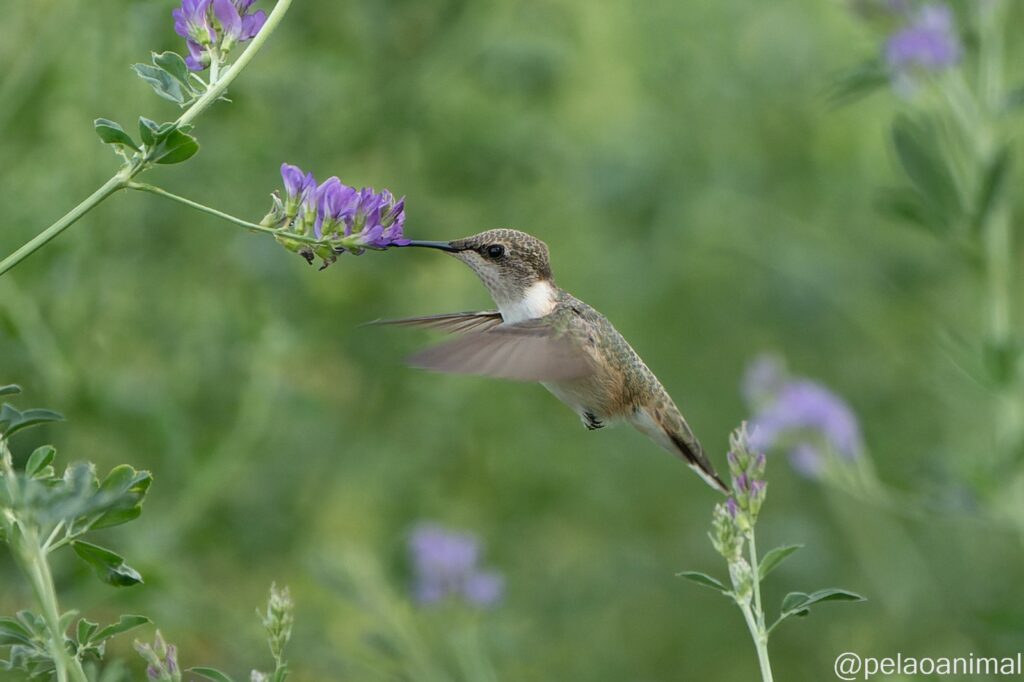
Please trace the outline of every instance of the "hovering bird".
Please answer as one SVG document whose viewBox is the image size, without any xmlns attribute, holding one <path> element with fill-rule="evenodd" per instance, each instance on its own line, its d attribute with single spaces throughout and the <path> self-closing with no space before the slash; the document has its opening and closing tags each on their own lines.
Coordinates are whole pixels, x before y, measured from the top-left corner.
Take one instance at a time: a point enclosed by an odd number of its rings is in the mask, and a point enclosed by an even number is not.
<svg viewBox="0 0 1024 682">
<path fill-rule="evenodd" d="M 378 321 L 385 324 L 434 328 L 455 334 L 456 338 L 417 353 L 407 360 L 411 366 L 436 371 L 538 382 L 579 415 L 587 430 L 594 430 L 623 419 L 665 449 L 683 458 L 710 486 L 727 493 L 729 488 L 720 478 L 681 413 L 661 383 L 624 338 L 602 314 L 554 284 L 547 245 L 531 235 L 511 229 L 496 229 L 449 242 L 413 241 L 407 245 L 445 251 L 469 266 L 482 280 L 497 307 L 496 311 L 467 312 Z"/>
</svg>

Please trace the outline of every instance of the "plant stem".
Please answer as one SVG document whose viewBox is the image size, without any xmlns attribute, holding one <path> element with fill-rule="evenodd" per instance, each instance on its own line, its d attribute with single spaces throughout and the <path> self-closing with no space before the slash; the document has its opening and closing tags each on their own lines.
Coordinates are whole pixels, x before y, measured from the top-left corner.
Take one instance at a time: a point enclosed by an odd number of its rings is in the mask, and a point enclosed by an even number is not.
<svg viewBox="0 0 1024 682">
<path fill-rule="evenodd" d="M 54 663 L 57 682 L 88 682 L 80 662 L 68 652 L 60 622 L 61 617 L 52 575 L 36 528 L 15 514 L 7 514 L 8 536 L 16 561 L 29 579 L 48 631 L 47 644 Z M 6 439 L 0 435 L 0 462 L 13 508 L 17 508 L 20 503 L 20 491 Z M 12 532 L 16 524 L 18 532 Z"/>
<path fill-rule="evenodd" d="M 127 166 L 113 176 L 88 197 L 71 210 L 25 244 L 0 262 L 0 276 L 1 276 L 37 250 L 56 237 L 80 218 L 112 194 L 122 188 L 127 177 L 126 172 Z"/>
<path fill-rule="evenodd" d="M 167 198 L 182 204 L 252 230 L 285 238 L 292 241 L 314 244 L 320 243 L 317 239 L 308 236 L 295 234 L 259 225 L 239 218 L 167 191 L 155 186 L 144 183 L 130 182 L 125 186 L 129 189 L 146 192 Z"/>
<path fill-rule="evenodd" d="M 984 244 L 985 266 L 988 294 L 988 349 L 996 356 L 1000 373 L 996 392 L 994 413 L 996 450 L 1003 459 L 1015 457 L 1024 433 L 1024 390 L 1017 367 L 1004 365 L 1013 358 L 1014 336 L 1013 317 L 1014 249 L 1010 210 L 1005 191 L 989 211 L 985 223 L 979 226 Z M 973 135 L 980 178 L 985 173 L 996 157 L 1000 140 L 999 121 L 1005 95 L 1003 80 L 1003 21 L 1005 4 L 1000 0 L 979 4 L 976 9 L 980 36 L 977 91 L 979 125 L 964 131 L 966 135 Z"/>
<path fill-rule="evenodd" d="M 131 180 L 148 167 L 142 158 L 127 164 L 91 195 L 35 237 L 0 262 L 0 277 L 57 236 L 80 218 Z M 227 71 L 217 79 L 215 73 L 211 73 L 210 87 L 175 121 L 178 126 L 189 124 L 214 102 L 223 95 L 229 85 L 252 59 L 280 23 L 293 0 L 278 0 L 262 28 Z M 211 72 L 220 65 L 216 67 L 211 66 Z"/>
<path fill-rule="evenodd" d="M 741 605 L 757 652 L 759 665 L 763 682 L 773 682 L 773 676 L 767 647 L 768 639 L 768 634 L 766 630 L 760 590 L 759 567 L 754 532 L 752 528 L 747 534 L 749 554 L 749 561 L 751 566 L 753 597 L 754 607 L 752 611 L 749 605 Z"/>
</svg>

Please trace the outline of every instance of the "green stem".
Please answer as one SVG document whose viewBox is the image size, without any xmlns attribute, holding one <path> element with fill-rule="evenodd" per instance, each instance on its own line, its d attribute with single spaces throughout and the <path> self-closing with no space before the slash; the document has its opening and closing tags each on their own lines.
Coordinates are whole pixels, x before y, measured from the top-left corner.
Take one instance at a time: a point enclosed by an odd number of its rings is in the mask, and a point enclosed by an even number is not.
<svg viewBox="0 0 1024 682">
<path fill-rule="evenodd" d="M 746 623 L 757 652 L 758 660 L 761 673 L 762 682 L 773 682 L 773 676 L 767 649 L 767 633 L 765 633 L 763 627 L 758 627 L 758 618 L 753 613 L 749 605 L 741 604 L 741 609 Z"/>
<path fill-rule="evenodd" d="M 0 277 L 57 236 L 83 216 L 147 168 L 147 164 L 140 160 L 125 166 L 91 195 L 35 237 L 0 262 Z M 252 59 L 280 23 L 293 0 L 278 0 L 262 28 L 232 65 L 217 80 L 212 73 L 210 86 L 176 121 L 177 125 L 189 124 L 214 102 L 223 95 L 229 85 Z"/>
<path fill-rule="evenodd" d="M 312 244 L 320 243 L 317 239 L 259 225 L 239 218 L 167 191 L 155 186 L 144 183 L 130 182 L 125 186 L 129 189 L 146 192 L 167 198 L 182 204 L 241 226 L 251 230 L 274 235 L 294 241 Z"/>
<path fill-rule="evenodd" d="M 759 566 L 754 533 L 752 528 L 747 534 L 748 545 L 751 569 L 754 608 L 752 612 L 749 605 L 743 605 L 744 615 L 756 648 L 763 682 L 773 682 L 773 676 L 767 647 L 768 639 L 768 633 L 766 629 L 760 589 Z"/>
<path fill-rule="evenodd" d="M 127 167 L 121 170 L 83 201 L 21 247 L 0 262 L 0 277 L 5 273 L 67 229 L 86 213 L 94 208 L 112 194 L 122 188 L 127 177 Z"/>
<path fill-rule="evenodd" d="M 16 561 L 29 579 L 48 632 L 47 644 L 54 663 L 57 682 L 88 682 L 80 662 L 68 652 L 64 642 L 65 637 L 60 625 L 60 613 L 53 578 L 36 528 L 15 514 L 7 514 L 8 534 Z M 0 461 L 13 508 L 19 507 L 20 491 L 6 439 L 0 436 Z M 18 533 L 12 532 L 16 524 Z"/>
<path fill-rule="evenodd" d="M 1016 456 L 1024 431 L 1024 390 L 1016 368 L 1003 366 L 1012 350 L 1014 338 L 1013 314 L 1014 246 L 1009 204 L 1004 193 L 988 213 L 985 223 L 979 226 L 984 244 L 986 284 L 988 291 L 988 339 L 991 352 L 996 354 L 1002 372 L 1011 372 L 1010 376 L 1000 376 L 994 413 L 996 450 L 1004 459 Z M 978 107 L 981 113 L 979 125 L 964 131 L 967 136 L 973 133 L 980 177 L 998 154 L 998 143 L 1001 138 L 999 127 L 1004 98 L 1003 67 L 1004 51 L 1003 40 L 1005 3 L 999 0 L 978 4 L 976 10 L 980 36 L 977 91 Z"/>
</svg>

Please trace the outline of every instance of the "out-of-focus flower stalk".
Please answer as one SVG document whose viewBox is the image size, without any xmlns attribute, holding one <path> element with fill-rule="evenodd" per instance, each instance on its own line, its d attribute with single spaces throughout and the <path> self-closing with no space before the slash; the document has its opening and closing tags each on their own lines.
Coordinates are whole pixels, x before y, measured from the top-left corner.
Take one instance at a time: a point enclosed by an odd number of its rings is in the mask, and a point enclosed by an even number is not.
<svg viewBox="0 0 1024 682">
<path fill-rule="evenodd" d="M 133 162 L 125 165 L 99 188 L 88 197 L 48 227 L 0 262 L 0 277 L 59 235 L 83 216 L 117 191 L 126 188 L 131 181 L 148 167 L 148 159 L 138 158 Z M 291 5 L 292 0 L 278 0 L 259 32 L 226 71 L 192 104 L 175 121 L 176 126 L 189 125 L 214 102 L 223 95 L 227 88 L 251 60 L 278 26 Z"/>
<path fill-rule="evenodd" d="M 12 508 L 2 510 L 4 516 L 3 521 L 16 563 L 28 578 L 47 628 L 47 645 L 53 660 L 57 682 L 88 682 L 80 661 L 70 654 L 65 644 L 65 636 L 60 624 L 61 616 L 52 575 L 38 530 L 33 524 L 24 522 L 15 511 L 21 503 L 21 491 L 6 438 L 0 434 L 0 467 Z"/>
</svg>

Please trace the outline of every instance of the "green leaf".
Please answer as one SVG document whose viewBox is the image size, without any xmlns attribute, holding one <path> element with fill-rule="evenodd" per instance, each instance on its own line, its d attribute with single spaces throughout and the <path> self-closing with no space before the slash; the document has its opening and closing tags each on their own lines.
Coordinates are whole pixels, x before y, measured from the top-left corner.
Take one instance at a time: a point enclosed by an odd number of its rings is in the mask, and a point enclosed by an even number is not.
<svg viewBox="0 0 1024 682">
<path fill-rule="evenodd" d="M 214 668 L 208 667 L 193 667 L 186 670 L 186 672 L 192 673 L 214 682 L 233 682 L 232 678 L 226 674 Z"/>
<path fill-rule="evenodd" d="M 158 139 L 157 135 L 159 134 L 160 125 L 153 121 L 145 117 L 139 117 L 139 126 L 140 138 L 145 145 L 152 146 Z"/>
<path fill-rule="evenodd" d="M 801 544 L 793 544 L 774 548 L 765 554 L 759 562 L 759 581 L 763 581 L 767 575 L 790 555 L 803 547 Z"/>
<path fill-rule="evenodd" d="M 187 160 L 197 153 L 199 149 L 198 141 L 194 137 L 179 130 L 173 130 L 166 137 L 154 150 L 150 160 L 158 164 L 176 164 Z"/>
<path fill-rule="evenodd" d="M 938 147 L 936 139 L 937 135 L 930 126 L 915 122 L 905 116 L 899 116 L 894 123 L 892 130 L 892 140 L 900 163 L 914 187 L 927 199 L 930 209 L 937 211 L 945 221 L 955 220 L 964 213 L 953 178 L 946 164 L 936 151 Z"/>
<path fill-rule="evenodd" d="M 96 530 L 113 527 L 124 524 L 134 520 L 140 516 L 142 512 L 141 507 L 134 507 L 129 509 L 115 510 L 108 511 L 102 515 L 94 522 L 90 524 L 90 530 Z"/>
<path fill-rule="evenodd" d="M 152 481 L 152 475 L 147 471 L 138 471 L 127 465 L 121 465 L 112 469 L 100 485 L 96 495 L 96 503 L 104 509 L 103 513 L 90 524 L 91 529 L 100 529 L 123 524 L 135 519 L 141 514 L 141 507 Z"/>
<path fill-rule="evenodd" d="M 791 592 L 786 595 L 782 601 L 781 610 L 782 614 L 780 619 L 793 615 L 800 616 L 805 616 L 809 613 L 808 609 L 801 607 L 810 596 L 802 592 Z"/>
<path fill-rule="evenodd" d="M 1009 170 L 1011 165 L 1012 149 L 1007 145 L 1002 147 L 986 168 L 979 191 L 973 224 L 976 230 L 980 230 L 986 223 L 994 207 L 997 206 L 1004 193 Z"/>
<path fill-rule="evenodd" d="M 60 631 L 66 632 L 75 618 L 79 615 L 79 611 L 75 610 L 71 610 L 61 614 L 59 621 Z"/>
<path fill-rule="evenodd" d="M 179 105 L 183 104 L 186 99 L 181 83 L 169 72 L 158 66 L 136 63 L 132 67 L 139 77 L 153 88 L 158 95 Z"/>
<path fill-rule="evenodd" d="M 94 121 L 94 128 L 103 143 L 117 145 L 123 145 L 132 149 L 138 151 L 139 147 L 118 123 L 105 118 L 99 118 Z"/>
<path fill-rule="evenodd" d="M 84 645 L 88 644 L 93 634 L 98 629 L 98 623 L 82 618 L 78 621 L 76 629 L 76 639 L 79 645 Z"/>
<path fill-rule="evenodd" d="M 0 386 L 0 396 L 9 395 L 19 394 L 21 391 L 21 386 L 14 384 L 4 385 Z"/>
<path fill-rule="evenodd" d="M 50 445 L 46 445 L 38 448 L 30 455 L 25 467 L 25 473 L 30 477 L 35 477 L 41 470 L 52 462 L 55 456 L 56 451 L 54 447 Z"/>
<path fill-rule="evenodd" d="M 63 420 L 65 418 L 59 413 L 44 409 L 32 409 L 21 412 L 6 404 L 0 412 L 0 430 L 8 437 L 19 431 L 46 423 Z M 8 422 L 5 428 L 3 422 Z"/>
<path fill-rule="evenodd" d="M 4 617 L 0 619 L 0 646 L 6 646 L 14 644 L 23 644 L 29 646 L 32 644 L 32 633 L 14 618 Z"/>
<path fill-rule="evenodd" d="M 704 573 L 691 571 L 687 571 L 676 574 L 677 576 L 698 584 L 715 590 L 725 594 L 729 592 L 728 588 L 718 580 Z"/>
<path fill-rule="evenodd" d="M 93 544 L 82 541 L 75 541 L 71 543 L 76 553 L 85 561 L 93 567 L 97 575 L 103 582 L 115 586 L 129 586 L 143 582 L 141 575 L 134 569 L 126 564 L 121 556 L 109 550 Z"/>
<path fill-rule="evenodd" d="M 152 60 L 153 64 L 167 73 L 177 80 L 186 90 L 192 91 L 192 81 L 190 76 L 190 72 L 184 59 L 179 54 L 169 51 L 161 53 L 152 53 Z"/>
<path fill-rule="evenodd" d="M 137 615 L 121 615 L 118 621 L 99 630 L 92 639 L 93 644 L 103 642 L 112 637 L 123 633 L 152 622 L 148 617 Z"/>
<path fill-rule="evenodd" d="M 888 85 L 890 78 L 885 66 L 880 59 L 873 58 L 839 74 L 829 88 L 826 96 L 832 106 L 844 106 L 869 95 L 881 87 Z"/>
<path fill-rule="evenodd" d="M 100 485 L 99 492 L 116 496 L 120 496 L 129 493 L 144 495 L 152 482 L 152 475 L 147 471 L 138 471 L 129 465 L 118 465 L 111 470 Z"/>
<path fill-rule="evenodd" d="M 790 616 L 802 617 L 808 615 L 810 607 L 815 604 L 828 601 L 865 601 L 864 596 L 845 590 L 836 588 L 826 588 L 810 594 L 799 592 L 793 592 L 786 595 L 783 600 L 779 622 Z"/>
</svg>

